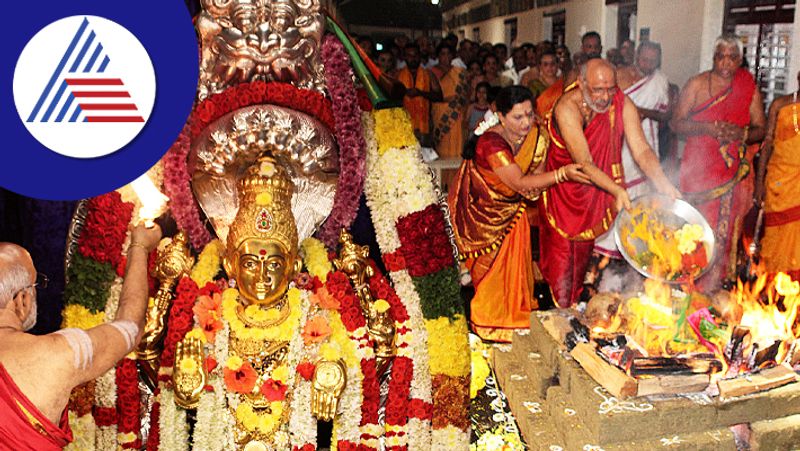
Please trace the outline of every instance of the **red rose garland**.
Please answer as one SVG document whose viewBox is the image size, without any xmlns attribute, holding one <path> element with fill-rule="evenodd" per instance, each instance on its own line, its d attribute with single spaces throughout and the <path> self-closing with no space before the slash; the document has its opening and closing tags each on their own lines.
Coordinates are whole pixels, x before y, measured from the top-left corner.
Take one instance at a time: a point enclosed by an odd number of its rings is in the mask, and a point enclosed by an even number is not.
<svg viewBox="0 0 800 451">
<path fill-rule="evenodd" d="M 133 433 L 138 435 L 141 428 L 140 415 L 140 395 L 138 385 L 138 371 L 136 361 L 126 358 L 121 361 L 116 370 L 117 398 L 117 408 L 119 415 L 118 432 L 122 434 Z M 137 449 L 141 448 L 141 439 L 138 438 L 132 442 L 121 444 L 124 449 Z"/>
<path fill-rule="evenodd" d="M 174 365 L 174 358 L 177 342 L 183 339 L 186 334 L 193 326 L 193 316 L 192 307 L 201 290 L 190 277 L 186 276 L 180 280 L 176 289 L 176 297 L 171 308 L 167 328 L 167 333 L 164 344 L 164 349 L 161 355 L 160 367 L 170 367 Z M 207 288 L 211 285 L 216 287 L 213 283 L 209 283 L 203 288 Z"/>
<path fill-rule="evenodd" d="M 420 211 L 412 213 L 399 219 L 397 225 L 397 230 L 401 245 L 402 255 L 409 273 L 413 277 L 427 276 L 454 265 L 452 250 L 445 228 L 444 217 L 438 205 L 433 204 Z"/>
<path fill-rule="evenodd" d="M 123 202 L 119 193 L 115 191 L 90 199 L 87 203 L 87 215 L 83 230 L 78 241 L 78 249 L 82 256 L 104 263 L 108 263 L 115 267 L 119 264 L 122 257 L 122 249 L 127 233 L 127 226 L 130 221 L 134 207 L 131 203 Z"/>
<path fill-rule="evenodd" d="M 319 238 L 330 247 L 335 248 L 340 230 L 349 228 L 356 216 L 360 197 L 363 192 L 366 163 L 365 155 L 366 145 L 362 132 L 361 111 L 356 90 L 353 83 L 353 72 L 349 58 L 342 43 L 333 35 L 328 35 L 324 40 L 321 54 L 324 64 L 326 84 L 331 96 L 335 120 L 335 134 L 339 149 L 340 174 L 334 198 L 334 203 L 331 213 L 318 234 Z"/>
</svg>

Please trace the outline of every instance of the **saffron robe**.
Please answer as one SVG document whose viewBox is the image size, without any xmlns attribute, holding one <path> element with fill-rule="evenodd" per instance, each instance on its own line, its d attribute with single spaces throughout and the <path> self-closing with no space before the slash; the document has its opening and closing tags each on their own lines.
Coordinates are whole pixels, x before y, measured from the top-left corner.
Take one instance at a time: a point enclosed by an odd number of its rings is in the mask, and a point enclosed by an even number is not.
<svg viewBox="0 0 800 451">
<path fill-rule="evenodd" d="M 797 273 L 800 268 L 800 183 L 796 183 L 800 175 L 800 133 L 797 132 L 795 123 L 800 120 L 800 104 L 789 104 L 780 109 L 777 116 L 772 154 L 767 165 L 765 207 L 765 229 L 761 252 L 768 271 L 772 273 L 781 271 Z"/>
<path fill-rule="evenodd" d="M 34 406 L 28 398 L 21 392 L 4 367 L 0 362 L 0 450 L 12 450 L 16 451 L 27 450 L 43 451 L 50 450 L 60 450 L 74 439 L 69 426 L 67 408 L 63 413 L 58 426 L 54 424 Z"/>
<path fill-rule="evenodd" d="M 685 197 L 703 214 L 716 234 L 717 245 L 711 269 L 696 283 L 701 290 L 708 291 L 718 288 L 725 279 L 734 275 L 736 262 L 736 244 L 741 234 L 742 219 L 750 205 L 752 190 L 752 180 L 745 180 L 750 172 L 750 164 L 747 157 L 745 144 L 740 141 L 722 144 L 712 135 L 695 135 L 687 138 L 681 165 L 680 178 L 681 191 L 685 193 Z M 746 69 L 740 68 L 733 76 L 730 86 L 692 110 L 689 117 L 692 121 L 702 122 L 726 121 L 743 128 L 750 123 L 750 106 L 756 86 L 752 76 Z"/>
<path fill-rule="evenodd" d="M 595 239 L 608 230 L 615 216 L 613 196 L 596 186 L 567 181 L 550 187 L 542 196 L 540 217 L 545 218 L 540 230 L 541 270 L 553 293 L 554 299 L 562 307 L 567 307 L 577 302 Z M 583 129 L 594 164 L 618 184 L 623 184 L 623 173 L 621 163 L 621 151 L 624 138 L 624 128 L 622 116 L 625 96 L 621 90 L 617 90 L 606 113 L 597 113 Z M 552 171 L 574 162 L 557 128 L 555 118 L 551 117 L 547 122 L 551 140 L 545 171 Z M 574 85 L 566 91 L 576 89 Z"/>
<path fill-rule="evenodd" d="M 414 130 L 423 135 L 427 135 L 430 131 L 431 102 L 422 96 L 411 97 L 405 96 L 403 100 L 404 107 L 409 113 Z M 406 67 L 399 71 L 397 78 L 407 89 L 415 88 L 420 91 L 429 92 L 431 88 L 430 71 L 420 66 L 412 77 L 411 70 Z"/>
<path fill-rule="evenodd" d="M 524 173 L 532 172 L 544 159 L 547 148 L 546 133 L 535 128 L 531 131 L 517 154 L 513 155 L 511 147 L 498 133 L 486 132 L 478 140 L 474 158 L 462 161 L 448 197 L 452 221 L 459 251 L 469 270 L 475 289 L 475 295 L 471 302 L 471 322 L 474 331 L 485 340 L 509 342 L 514 328 L 529 328 L 529 314 L 536 306 L 533 291 L 534 280 L 530 238 L 530 226 L 525 212 L 526 208 L 525 199 L 502 182 L 494 169 L 516 163 Z"/>
</svg>

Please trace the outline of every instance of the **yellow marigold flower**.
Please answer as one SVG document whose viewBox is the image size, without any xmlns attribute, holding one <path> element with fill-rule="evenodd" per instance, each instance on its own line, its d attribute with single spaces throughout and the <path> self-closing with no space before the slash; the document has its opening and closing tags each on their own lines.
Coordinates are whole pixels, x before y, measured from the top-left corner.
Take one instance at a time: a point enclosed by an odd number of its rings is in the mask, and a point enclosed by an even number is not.
<svg viewBox="0 0 800 451">
<path fill-rule="evenodd" d="M 190 276 L 193 281 L 200 287 L 202 287 L 209 282 L 213 281 L 214 276 L 219 272 L 220 266 L 220 257 L 224 248 L 221 240 L 214 240 L 207 244 L 199 256 L 196 264 L 192 269 Z"/>
<path fill-rule="evenodd" d="M 234 371 L 236 371 L 240 369 L 243 364 L 243 360 L 238 356 L 234 355 L 228 358 L 226 362 L 226 366 L 229 370 Z"/>
<path fill-rule="evenodd" d="M 324 244 L 319 240 L 312 238 L 308 238 L 303 241 L 301 245 L 303 252 L 305 265 L 310 275 L 318 277 L 322 282 L 326 282 L 327 274 L 333 270 L 327 254 L 327 250 Z"/>
<path fill-rule="evenodd" d="M 385 300 L 383 299 L 379 299 L 374 303 L 374 307 L 377 312 L 382 314 L 386 312 L 390 308 L 390 304 Z"/>
<path fill-rule="evenodd" d="M 272 197 L 271 193 L 267 192 L 262 192 L 256 196 L 256 203 L 259 205 L 268 205 L 272 203 Z"/>
<path fill-rule="evenodd" d="M 97 313 L 91 313 L 89 310 L 82 306 L 77 304 L 72 304 L 66 306 L 63 312 L 63 321 L 62 326 L 65 328 L 77 328 L 86 330 L 104 323 L 105 321 L 105 313 L 101 311 Z"/>
<path fill-rule="evenodd" d="M 193 374 L 197 372 L 199 368 L 196 361 L 191 358 L 183 358 L 179 363 L 179 369 L 186 374 Z"/>
<path fill-rule="evenodd" d="M 374 110 L 372 113 L 375 120 L 375 135 L 378 146 L 378 152 L 381 156 L 388 150 L 394 148 L 401 148 L 416 145 L 417 141 L 413 132 L 413 128 L 408 113 L 402 108 L 392 108 L 390 109 Z"/>
<path fill-rule="evenodd" d="M 287 365 L 281 365 L 273 370 L 271 376 L 272 380 L 280 381 L 285 383 L 288 379 L 289 375 L 289 371 Z"/>
<path fill-rule="evenodd" d="M 320 349 L 320 354 L 324 360 L 332 361 L 336 361 L 340 359 L 341 355 L 340 351 L 339 351 L 338 347 L 330 343 L 324 343 Z"/>
<path fill-rule="evenodd" d="M 470 370 L 470 353 L 453 353 L 452 349 L 461 345 L 467 346 L 468 331 L 464 315 L 457 315 L 453 320 L 445 317 L 425 321 L 425 325 L 428 332 L 428 345 L 431 374 L 442 374 L 453 377 L 459 377 L 468 375 Z"/>
<path fill-rule="evenodd" d="M 186 338 L 194 338 L 199 340 L 203 343 L 206 343 L 206 337 L 202 330 L 199 328 L 195 327 L 190 331 L 186 334 Z"/>
</svg>

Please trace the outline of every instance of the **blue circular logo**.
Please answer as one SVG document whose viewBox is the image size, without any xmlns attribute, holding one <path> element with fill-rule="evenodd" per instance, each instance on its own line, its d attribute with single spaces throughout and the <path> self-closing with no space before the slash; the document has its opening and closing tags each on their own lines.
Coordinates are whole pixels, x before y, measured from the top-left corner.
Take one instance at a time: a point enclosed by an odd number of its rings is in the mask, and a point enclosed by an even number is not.
<svg viewBox="0 0 800 451">
<path fill-rule="evenodd" d="M 11 31 L 3 51 L 7 64 L 0 71 L 3 100 L 2 115 L 5 143 L 4 170 L 0 175 L 0 186 L 26 196 L 54 200 L 72 200 L 106 193 L 130 182 L 152 167 L 166 152 L 178 136 L 191 110 L 196 93 L 198 74 L 198 46 L 191 18 L 183 2 L 165 2 L 147 1 L 128 3 L 95 0 L 79 2 L 46 2 L 37 4 L 35 13 L 21 1 L 10 4 Z"/>
</svg>

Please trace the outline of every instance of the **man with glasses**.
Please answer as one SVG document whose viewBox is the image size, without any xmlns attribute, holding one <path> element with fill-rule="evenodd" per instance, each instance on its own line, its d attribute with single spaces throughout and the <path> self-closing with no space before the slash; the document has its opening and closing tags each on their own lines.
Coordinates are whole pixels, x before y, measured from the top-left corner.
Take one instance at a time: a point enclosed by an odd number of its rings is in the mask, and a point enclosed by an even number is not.
<svg viewBox="0 0 800 451">
<path fill-rule="evenodd" d="M 144 324 L 148 297 L 147 270 L 147 255 L 157 245 L 161 235 L 159 227 L 147 228 L 139 226 L 132 231 L 127 256 L 127 266 L 115 321 L 86 330 L 74 329 L 63 329 L 49 335 L 37 336 L 26 333 L 36 322 L 36 289 L 46 287 L 47 277 L 37 272 L 30 256 L 25 249 L 10 243 L 0 243 L 0 449 L 29 450 L 58 450 L 71 442 L 73 437 L 68 425 L 66 407 L 72 389 L 76 386 L 99 377 L 115 365 L 117 361 L 133 350 L 140 339 Z"/>
<path fill-rule="evenodd" d="M 617 87 L 615 69 L 607 61 L 595 58 L 586 62 L 580 68 L 577 84 L 570 87 L 557 102 L 548 124 L 551 140 L 545 171 L 552 171 L 572 163 L 582 164 L 592 183 L 588 185 L 571 182 L 561 183 L 550 187 L 541 197 L 545 220 L 541 227 L 541 270 L 560 307 L 568 307 L 577 302 L 595 239 L 608 230 L 617 212 L 623 208 L 630 208 L 629 195 L 624 187 L 621 154 L 623 140 L 629 144 L 633 159 L 653 183 L 658 191 L 674 197 L 681 197 L 679 193 L 666 177 L 660 167 L 658 159 L 645 138 L 636 105 Z"/>
</svg>

